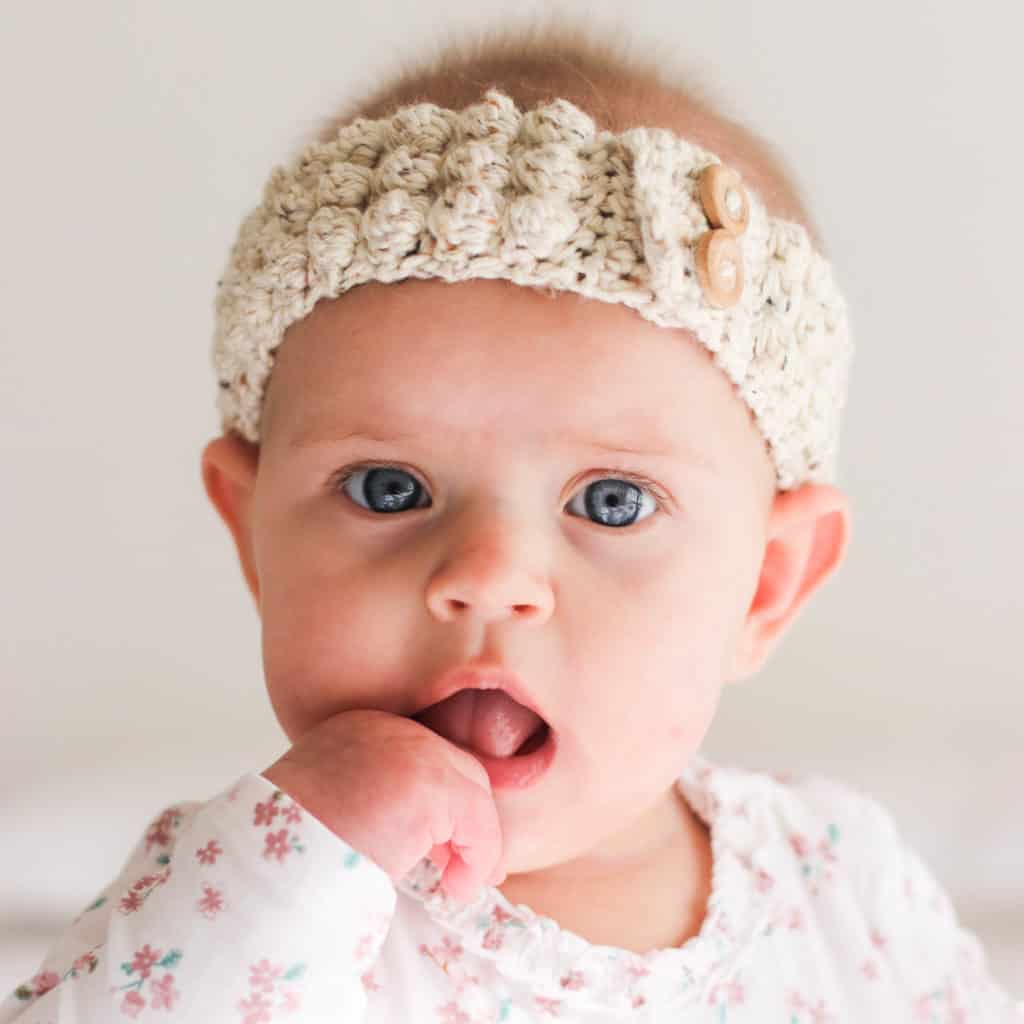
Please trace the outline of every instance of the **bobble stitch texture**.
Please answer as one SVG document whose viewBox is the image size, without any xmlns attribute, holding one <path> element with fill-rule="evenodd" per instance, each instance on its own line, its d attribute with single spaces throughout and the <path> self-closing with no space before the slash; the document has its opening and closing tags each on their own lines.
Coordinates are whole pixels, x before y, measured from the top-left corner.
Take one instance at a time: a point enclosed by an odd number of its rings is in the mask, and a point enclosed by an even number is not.
<svg viewBox="0 0 1024 1024">
<path fill-rule="evenodd" d="M 452 111 L 427 102 L 409 105 L 382 119 L 357 118 L 339 128 L 332 141 L 309 143 L 290 167 L 273 167 L 257 206 L 243 219 L 218 284 L 214 305 L 216 321 L 211 357 L 218 380 L 216 403 L 222 427 L 259 444 L 263 398 L 276 350 L 288 326 L 308 315 L 315 303 L 372 280 L 395 281 L 411 276 L 461 280 L 476 277 L 505 278 L 527 286 L 570 290 L 599 301 L 624 303 L 658 326 L 685 328 L 706 347 L 754 415 L 775 465 L 778 490 L 789 490 L 806 481 L 833 482 L 853 348 L 846 305 L 828 262 L 814 250 L 802 225 L 769 216 L 758 194 L 744 184 L 750 207 L 747 228 L 738 238 L 745 281 L 737 304 L 720 310 L 706 300 L 696 270 L 694 247 L 711 228 L 698 191 L 701 173 L 720 158 L 665 129 L 640 127 L 618 133 L 597 130 L 593 118 L 562 97 L 521 112 L 508 95 L 490 88 L 479 102 Z"/>
</svg>

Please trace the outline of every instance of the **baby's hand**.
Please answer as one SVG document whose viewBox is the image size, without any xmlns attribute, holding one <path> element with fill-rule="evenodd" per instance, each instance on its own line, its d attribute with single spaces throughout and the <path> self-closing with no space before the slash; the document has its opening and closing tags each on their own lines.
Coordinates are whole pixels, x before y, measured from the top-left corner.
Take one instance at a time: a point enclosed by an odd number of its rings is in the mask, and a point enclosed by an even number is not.
<svg viewBox="0 0 1024 1024">
<path fill-rule="evenodd" d="M 260 774 L 293 798 L 354 849 L 372 860 L 397 882 L 426 855 L 444 872 L 440 884 L 447 894 L 469 903 L 481 885 L 503 882 L 501 829 L 486 770 L 473 756 L 415 720 L 379 710 L 359 709 L 338 713 L 307 732 L 279 760 Z"/>
</svg>

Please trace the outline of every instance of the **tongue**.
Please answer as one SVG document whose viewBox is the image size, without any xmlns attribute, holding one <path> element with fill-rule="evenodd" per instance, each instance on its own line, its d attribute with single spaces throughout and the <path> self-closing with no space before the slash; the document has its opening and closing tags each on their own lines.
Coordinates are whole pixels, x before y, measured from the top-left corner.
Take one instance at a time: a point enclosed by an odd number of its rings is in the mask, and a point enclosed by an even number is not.
<svg viewBox="0 0 1024 1024">
<path fill-rule="evenodd" d="M 500 689 L 476 690 L 465 689 L 431 707 L 417 717 L 420 722 L 447 739 L 471 751 L 493 757 L 508 757 L 513 755 L 544 721 L 540 717 L 514 700 Z"/>
</svg>

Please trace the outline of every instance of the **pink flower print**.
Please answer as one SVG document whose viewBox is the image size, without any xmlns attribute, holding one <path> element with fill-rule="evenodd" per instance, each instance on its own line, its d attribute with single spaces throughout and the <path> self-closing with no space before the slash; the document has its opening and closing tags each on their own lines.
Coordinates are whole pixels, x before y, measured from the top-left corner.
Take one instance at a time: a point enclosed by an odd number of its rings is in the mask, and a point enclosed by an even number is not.
<svg viewBox="0 0 1024 1024">
<path fill-rule="evenodd" d="M 789 836 L 791 846 L 798 857 L 805 858 L 809 851 L 810 847 L 805 837 L 799 833 L 794 833 Z"/>
<path fill-rule="evenodd" d="M 635 979 L 645 977 L 650 974 L 650 970 L 642 963 L 638 961 L 632 962 L 626 965 L 624 973 L 631 978 Z"/>
<path fill-rule="evenodd" d="M 164 811 L 151 825 L 146 834 L 146 848 L 148 854 L 153 845 L 167 846 L 170 842 L 172 829 L 179 827 L 182 815 L 179 808 L 171 807 Z"/>
<path fill-rule="evenodd" d="M 540 996 L 535 996 L 534 1001 L 537 1007 L 543 1010 L 549 1015 L 553 1017 L 560 1017 L 561 1001 L 552 998 Z"/>
<path fill-rule="evenodd" d="M 29 997 L 33 996 L 37 997 L 41 996 L 56 986 L 61 980 L 59 976 L 55 972 L 49 971 L 43 971 L 33 977 L 29 983 L 31 990 Z"/>
<path fill-rule="evenodd" d="M 719 914 L 714 924 L 715 930 L 730 939 L 733 937 L 733 929 L 727 912 L 723 910 Z"/>
<path fill-rule="evenodd" d="M 788 927 L 792 930 L 802 930 L 804 923 L 804 919 L 802 911 L 800 907 L 794 906 L 791 910 Z"/>
<path fill-rule="evenodd" d="M 257 803 L 255 807 L 253 826 L 267 825 L 268 826 L 272 824 L 275 817 L 280 813 L 279 808 L 271 801 L 264 803 Z"/>
<path fill-rule="evenodd" d="M 440 1008 L 438 1019 L 441 1024 L 470 1024 L 472 1018 L 467 1014 L 460 1010 L 454 1002 L 449 1002 Z"/>
<path fill-rule="evenodd" d="M 431 947 L 426 944 L 420 944 L 418 950 L 420 954 L 430 958 L 441 968 L 446 971 L 452 962 L 457 962 L 464 952 L 463 946 L 446 934 L 439 946 Z"/>
<path fill-rule="evenodd" d="M 797 833 L 790 834 L 790 844 L 801 861 L 801 873 L 808 883 L 808 888 L 812 894 L 817 895 L 819 890 L 819 882 L 823 879 L 830 882 L 834 876 L 826 864 L 839 862 L 833 848 L 839 837 L 839 830 L 833 822 L 826 827 L 826 836 L 818 841 L 813 848 L 813 853 L 818 854 L 816 859 L 812 854 L 812 849 L 808 840 L 804 835 Z"/>
<path fill-rule="evenodd" d="M 119 908 L 121 913 L 126 914 L 137 911 L 153 889 L 160 885 L 164 884 L 169 877 L 171 872 L 170 864 L 165 869 L 154 875 L 146 875 L 134 882 L 129 893 L 125 894 L 121 899 Z"/>
<path fill-rule="evenodd" d="M 149 976 L 152 966 L 160 960 L 161 954 L 159 951 L 153 951 L 147 943 L 141 950 L 136 951 L 133 959 L 131 965 L 132 970 L 138 970 L 143 978 L 147 978 Z"/>
<path fill-rule="evenodd" d="M 138 910 L 142 905 L 144 901 L 142 897 L 136 892 L 131 892 L 122 897 L 120 904 L 120 911 L 125 914 L 131 913 Z"/>
<path fill-rule="evenodd" d="M 159 822 L 150 828 L 146 835 L 147 853 L 149 852 L 152 845 L 166 846 L 170 840 L 170 834 Z"/>
<path fill-rule="evenodd" d="M 270 1009 L 272 1004 L 264 996 L 257 992 L 250 995 L 248 999 L 241 1000 L 236 1004 L 238 1009 L 243 1011 L 243 1024 L 261 1024 L 271 1021 Z"/>
<path fill-rule="evenodd" d="M 73 963 L 70 972 L 73 977 L 78 977 L 76 976 L 87 967 L 90 973 L 94 971 L 98 965 L 98 959 L 94 952 L 91 950 L 79 956 Z"/>
<path fill-rule="evenodd" d="M 172 975 L 168 973 L 162 979 L 151 984 L 151 1007 L 155 1009 L 164 1008 L 169 1010 L 173 1009 L 175 1000 L 179 998 L 180 994 L 174 987 L 174 980 Z"/>
<path fill-rule="evenodd" d="M 299 807 L 292 801 L 282 813 L 284 821 L 290 824 L 299 824 L 303 819 L 302 813 Z"/>
<path fill-rule="evenodd" d="M 218 913 L 224 909 L 224 904 L 222 893 L 208 884 L 203 884 L 203 890 L 204 894 L 197 904 L 200 913 L 209 919 L 213 919 Z"/>
<path fill-rule="evenodd" d="M 276 857 L 279 862 L 283 862 L 290 849 L 288 842 L 288 829 L 282 829 L 275 833 L 267 833 L 265 838 L 266 842 L 263 854 L 265 858 Z"/>
<path fill-rule="evenodd" d="M 757 868 L 755 886 L 759 892 L 765 892 L 771 889 L 774 884 L 774 880 L 773 876 L 761 868 Z"/>
<path fill-rule="evenodd" d="M 951 983 L 947 982 L 945 986 L 920 995 L 914 1003 L 916 1019 L 923 1021 L 932 1022 L 941 1019 L 948 1024 L 967 1024 L 966 1012 L 952 987 Z M 942 1006 L 947 1007 L 943 1013 Z"/>
<path fill-rule="evenodd" d="M 153 995 L 151 1003 L 151 1007 L 172 1009 L 180 994 L 174 987 L 172 974 L 164 974 L 162 980 L 149 977 L 154 966 L 171 969 L 177 966 L 183 955 L 180 949 L 171 948 L 164 956 L 159 950 L 153 950 L 148 944 L 136 951 L 132 960 L 120 963 L 120 967 L 123 972 L 130 975 L 137 973 L 138 977 L 127 985 L 122 986 L 122 990 L 128 989 L 121 1003 L 121 1012 L 134 1017 L 144 1008 L 145 1002 L 141 993 L 148 978 Z M 117 991 L 112 987 L 111 992 Z"/>
<path fill-rule="evenodd" d="M 833 1024 L 837 1020 L 827 1009 L 823 1000 L 820 999 L 815 1007 L 810 1007 L 810 1021 L 814 1024 Z"/>
<path fill-rule="evenodd" d="M 216 840 L 210 840 L 205 846 L 196 851 L 196 855 L 200 863 L 204 865 L 216 863 L 216 858 L 224 852 L 218 844 Z"/>
<path fill-rule="evenodd" d="M 283 968 L 279 966 L 273 966 L 264 958 L 259 964 L 250 966 L 250 986 L 256 990 L 262 989 L 265 993 L 273 991 L 276 979 L 282 974 Z"/>
<path fill-rule="evenodd" d="M 361 975 L 360 979 L 364 989 L 367 993 L 380 990 L 382 986 L 374 980 L 372 968 Z"/>
<path fill-rule="evenodd" d="M 489 950 L 493 950 L 502 949 L 504 942 L 504 930 L 496 925 L 492 925 L 486 932 L 482 940 L 482 947 Z"/>
<path fill-rule="evenodd" d="M 283 995 L 282 1001 L 279 1008 L 286 1014 L 295 1012 L 301 1008 L 301 999 L 299 993 L 293 990 L 287 990 Z"/>
<path fill-rule="evenodd" d="M 872 929 L 870 938 L 872 943 L 876 948 L 881 949 L 886 945 L 886 939 L 877 928 Z"/>
<path fill-rule="evenodd" d="M 876 980 L 879 976 L 879 968 L 877 962 L 869 959 L 864 962 L 861 967 L 861 971 L 865 978 L 869 980 Z"/>
<path fill-rule="evenodd" d="M 796 1013 L 800 1012 L 806 1005 L 802 994 L 798 991 L 794 990 L 790 992 L 788 999 L 788 1009 Z"/>
<path fill-rule="evenodd" d="M 134 1018 L 145 1006 L 145 1001 L 137 991 L 131 990 L 125 994 L 120 1007 L 122 1013 Z"/>
<path fill-rule="evenodd" d="M 742 1004 L 744 1000 L 744 989 L 742 983 L 734 979 L 724 983 L 718 983 L 712 987 L 709 997 L 709 1004 L 714 1005 L 722 1004 L 730 1006 Z"/>
<path fill-rule="evenodd" d="M 560 979 L 560 984 L 563 989 L 574 991 L 580 990 L 584 987 L 585 979 L 583 973 L 577 970 L 572 970 Z"/>
</svg>

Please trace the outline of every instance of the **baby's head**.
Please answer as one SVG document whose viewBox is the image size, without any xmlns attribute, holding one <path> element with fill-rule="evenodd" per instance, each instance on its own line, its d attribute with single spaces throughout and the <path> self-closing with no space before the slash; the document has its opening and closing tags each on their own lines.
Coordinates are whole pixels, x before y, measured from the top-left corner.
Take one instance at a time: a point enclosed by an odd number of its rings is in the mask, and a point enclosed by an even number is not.
<svg viewBox="0 0 1024 1024">
<path fill-rule="evenodd" d="M 431 679 L 470 659 L 501 663 L 516 672 L 561 739 L 557 763 L 532 790 L 496 790 L 510 873 L 562 862 L 607 840 L 643 842 L 642 831 L 619 832 L 661 801 L 708 731 L 724 684 L 756 673 L 808 598 L 842 561 L 850 525 L 845 496 L 809 471 L 800 485 L 781 487 L 772 448 L 737 386 L 691 329 L 654 321 L 625 302 L 588 297 L 567 287 L 536 288 L 485 272 L 468 279 L 370 279 L 321 299 L 286 327 L 259 399 L 258 441 L 238 426 L 210 443 L 202 456 L 205 488 L 232 534 L 262 621 L 264 667 L 274 712 L 291 741 L 333 714 L 369 707 L 409 716 L 423 708 Z M 820 242 L 788 180 L 762 145 L 736 126 L 636 70 L 590 64 L 598 46 L 565 44 L 561 60 L 511 56 L 502 45 L 463 64 L 415 75 L 348 114 L 377 119 L 414 100 L 460 111 L 494 85 L 522 111 L 556 95 L 587 112 L 601 131 L 660 126 L 718 155 L 763 202 L 768 214 L 804 225 L 819 252 Z M 623 265 L 643 240 L 620 224 Z M 317 257 L 351 258 L 334 236 Z M 625 276 L 638 295 L 649 278 Z M 358 188 L 358 179 L 334 180 L 337 188 Z M 316 240 L 303 230 L 287 242 Z M 614 237 L 600 251 L 614 258 Z M 247 394 L 236 377 L 232 395 Z"/>
</svg>

